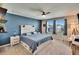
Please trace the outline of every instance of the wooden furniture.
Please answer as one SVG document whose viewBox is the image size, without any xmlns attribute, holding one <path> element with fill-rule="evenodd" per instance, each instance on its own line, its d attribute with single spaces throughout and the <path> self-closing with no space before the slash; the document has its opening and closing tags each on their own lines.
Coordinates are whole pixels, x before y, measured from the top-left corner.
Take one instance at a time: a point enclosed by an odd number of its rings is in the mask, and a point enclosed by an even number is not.
<svg viewBox="0 0 79 59">
<path fill-rule="evenodd" d="M 27 50 L 31 53 L 32 53 L 32 49 L 30 49 L 30 48 L 27 44 L 22 41 L 21 40 L 21 45 Z"/>
<path fill-rule="evenodd" d="M 72 49 L 73 55 L 79 55 L 79 42 L 78 42 L 74 40 L 73 42 L 72 40 Z"/>
<path fill-rule="evenodd" d="M 63 37 L 63 42 L 69 46 L 71 47 L 72 43 L 72 42 L 75 38 L 72 34 L 70 37 L 66 36 Z"/>
<path fill-rule="evenodd" d="M 0 13 L 5 14 L 6 14 L 7 11 L 8 10 L 2 7 L 0 7 Z"/>
<path fill-rule="evenodd" d="M 73 44 L 72 45 L 72 54 L 75 55 L 79 55 L 79 45 Z"/>
<path fill-rule="evenodd" d="M 12 46 L 19 43 L 20 41 L 20 37 L 18 36 L 11 36 L 10 38 L 10 42 L 11 46 Z"/>
</svg>

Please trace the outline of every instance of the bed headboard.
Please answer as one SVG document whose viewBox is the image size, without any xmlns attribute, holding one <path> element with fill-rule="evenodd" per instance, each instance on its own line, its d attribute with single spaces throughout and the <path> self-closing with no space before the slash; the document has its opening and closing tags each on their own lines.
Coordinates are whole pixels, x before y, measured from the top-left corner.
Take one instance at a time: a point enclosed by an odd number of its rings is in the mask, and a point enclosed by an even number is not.
<svg viewBox="0 0 79 59">
<path fill-rule="evenodd" d="M 21 34 L 30 32 L 34 32 L 35 31 L 35 27 L 31 25 L 21 25 Z"/>
</svg>

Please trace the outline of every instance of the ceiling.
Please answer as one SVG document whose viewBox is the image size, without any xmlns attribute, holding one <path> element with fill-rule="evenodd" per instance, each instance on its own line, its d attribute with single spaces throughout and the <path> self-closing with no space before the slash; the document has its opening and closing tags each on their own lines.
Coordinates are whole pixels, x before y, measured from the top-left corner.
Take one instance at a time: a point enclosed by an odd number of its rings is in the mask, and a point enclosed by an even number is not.
<svg viewBox="0 0 79 59">
<path fill-rule="evenodd" d="M 16 14 L 19 15 L 32 18 L 40 20 L 41 18 L 41 20 L 46 19 L 48 19 L 53 18 L 66 16 L 73 15 L 77 14 L 79 11 L 79 4 L 77 3 L 3 3 L 1 6 L 8 9 L 8 13 Z M 46 15 L 46 17 L 42 17 L 40 10 L 42 10 L 46 12 L 51 12 L 51 13 Z"/>
</svg>

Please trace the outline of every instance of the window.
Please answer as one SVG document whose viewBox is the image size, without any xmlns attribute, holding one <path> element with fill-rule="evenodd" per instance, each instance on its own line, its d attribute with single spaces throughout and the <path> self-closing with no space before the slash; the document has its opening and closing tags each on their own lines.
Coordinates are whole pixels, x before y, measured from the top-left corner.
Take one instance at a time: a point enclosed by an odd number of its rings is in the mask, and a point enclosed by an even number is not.
<svg viewBox="0 0 79 59">
<path fill-rule="evenodd" d="M 60 34 L 60 35 L 64 34 L 65 31 L 63 30 L 65 29 L 64 27 L 65 23 L 64 20 L 56 20 L 56 34 Z"/>
<path fill-rule="evenodd" d="M 47 23 L 47 33 L 52 33 L 54 34 L 65 35 L 63 34 L 67 35 L 67 20 L 65 19 L 56 19 L 54 20 L 48 20 Z"/>
<path fill-rule="evenodd" d="M 53 20 L 48 20 L 47 23 L 47 32 L 49 33 L 53 33 Z"/>
</svg>

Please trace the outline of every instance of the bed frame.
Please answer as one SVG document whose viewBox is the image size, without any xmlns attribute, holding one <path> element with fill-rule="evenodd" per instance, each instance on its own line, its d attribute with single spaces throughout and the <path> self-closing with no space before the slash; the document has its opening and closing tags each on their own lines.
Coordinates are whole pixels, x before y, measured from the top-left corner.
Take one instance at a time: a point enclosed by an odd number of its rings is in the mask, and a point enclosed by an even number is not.
<svg viewBox="0 0 79 59">
<path fill-rule="evenodd" d="M 21 45 L 31 53 L 32 53 L 32 49 L 30 49 L 30 48 L 27 44 L 22 41 L 21 40 Z"/>
<path fill-rule="evenodd" d="M 20 25 L 21 33 L 21 34 L 30 32 L 34 32 L 35 31 L 35 27 L 31 25 Z M 22 41 L 21 40 L 21 45 L 31 53 L 32 53 L 32 49 L 30 49 L 30 48 L 27 44 Z"/>
</svg>

